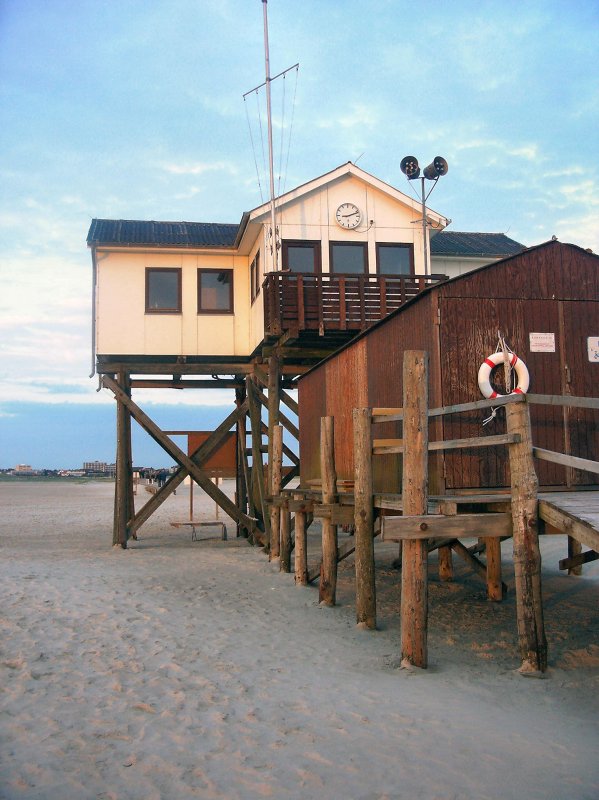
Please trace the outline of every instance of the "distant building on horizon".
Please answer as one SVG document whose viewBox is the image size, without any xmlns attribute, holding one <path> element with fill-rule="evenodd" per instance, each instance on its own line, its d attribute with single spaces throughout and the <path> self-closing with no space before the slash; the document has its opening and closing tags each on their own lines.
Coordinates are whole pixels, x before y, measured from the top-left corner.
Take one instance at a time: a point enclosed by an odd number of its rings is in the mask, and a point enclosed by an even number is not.
<svg viewBox="0 0 599 800">
<path fill-rule="evenodd" d="M 39 474 L 38 470 L 34 470 L 30 465 L 24 464 L 19 464 L 14 467 L 13 472 L 16 475 L 34 475 Z"/>
<path fill-rule="evenodd" d="M 115 463 L 109 464 L 106 462 L 94 461 L 89 462 L 83 462 L 83 471 L 87 473 L 101 474 L 114 477 L 116 471 L 116 467 Z"/>
</svg>

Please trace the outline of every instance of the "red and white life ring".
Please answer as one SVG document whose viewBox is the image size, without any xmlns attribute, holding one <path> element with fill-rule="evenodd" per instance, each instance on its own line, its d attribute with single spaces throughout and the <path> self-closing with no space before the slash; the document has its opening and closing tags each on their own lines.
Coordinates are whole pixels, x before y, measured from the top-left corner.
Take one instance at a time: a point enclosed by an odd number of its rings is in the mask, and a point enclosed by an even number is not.
<svg viewBox="0 0 599 800">
<path fill-rule="evenodd" d="M 497 366 L 504 363 L 504 356 L 503 352 L 495 352 L 484 360 L 479 369 L 478 374 L 478 384 L 481 392 L 486 399 L 493 399 L 502 395 L 495 391 L 490 382 L 491 371 Z M 512 393 L 516 393 L 525 394 L 528 390 L 530 381 L 528 369 L 522 360 L 515 354 L 511 353 L 509 362 L 511 367 L 515 370 L 518 380 L 517 386 Z"/>
</svg>

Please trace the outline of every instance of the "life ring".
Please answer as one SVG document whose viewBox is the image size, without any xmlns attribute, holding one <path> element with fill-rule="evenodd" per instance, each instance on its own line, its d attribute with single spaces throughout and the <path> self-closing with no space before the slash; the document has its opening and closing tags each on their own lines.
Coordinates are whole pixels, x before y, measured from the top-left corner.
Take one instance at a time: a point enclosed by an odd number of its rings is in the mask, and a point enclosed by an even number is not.
<svg viewBox="0 0 599 800">
<path fill-rule="evenodd" d="M 495 352 L 484 360 L 479 369 L 478 374 L 478 384 L 481 392 L 485 398 L 492 399 L 502 396 L 492 388 L 490 381 L 490 376 L 493 369 L 497 366 L 504 363 L 504 356 L 503 352 Z M 530 381 L 528 369 L 522 360 L 515 354 L 511 352 L 509 364 L 515 370 L 518 378 L 518 382 L 517 386 L 512 393 L 524 394 L 528 391 Z"/>
</svg>

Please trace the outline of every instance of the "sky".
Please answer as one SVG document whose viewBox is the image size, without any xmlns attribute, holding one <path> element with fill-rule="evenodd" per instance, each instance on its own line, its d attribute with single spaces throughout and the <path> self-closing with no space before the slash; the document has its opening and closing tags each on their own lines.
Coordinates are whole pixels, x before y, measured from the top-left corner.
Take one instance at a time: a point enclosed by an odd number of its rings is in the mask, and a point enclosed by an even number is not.
<svg viewBox="0 0 599 800">
<path fill-rule="evenodd" d="M 73 468 L 92 460 L 115 461 L 115 401 L 91 373 L 91 259 L 85 240 L 92 217 L 235 223 L 269 196 L 260 135 L 265 133 L 264 92 L 242 96 L 264 81 L 263 2 L 253 0 L 0 0 L 0 469 L 26 463 L 36 468 Z M 450 166 L 428 204 L 452 221 L 450 230 L 502 232 L 530 247 L 553 237 L 599 252 L 599 5 L 596 0 L 551 0 L 520 2 L 369 0 L 269 0 L 268 9 L 271 72 L 273 76 L 299 62 L 300 68 L 273 82 L 273 118 L 278 191 L 288 190 L 350 161 L 408 194 L 411 188 L 398 168 L 403 155 L 415 155 L 423 165 L 442 154 Z M 232 399 L 223 392 L 138 392 L 134 399 L 166 429 L 211 429 L 231 410 Z M 134 431 L 134 462 L 139 465 L 169 465 L 170 459 L 141 432 Z"/>
</svg>

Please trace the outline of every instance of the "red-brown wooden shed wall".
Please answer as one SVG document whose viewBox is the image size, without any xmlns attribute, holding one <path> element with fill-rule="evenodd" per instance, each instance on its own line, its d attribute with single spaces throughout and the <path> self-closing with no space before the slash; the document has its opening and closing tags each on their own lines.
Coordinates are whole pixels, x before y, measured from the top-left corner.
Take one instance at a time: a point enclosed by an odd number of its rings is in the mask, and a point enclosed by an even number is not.
<svg viewBox="0 0 599 800">
<path fill-rule="evenodd" d="M 429 403 L 431 407 L 466 402 L 482 398 L 476 381 L 479 364 L 496 348 L 498 330 L 505 335 L 511 348 L 526 362 L 531 376 L 531 393 L 599 396 L 599 364 L 588 362 L 586 337 L 599 335 L 599 258 L 571 245 L 551 242 L 436 287 L 374 327 L 300 380 L 300 454 L 302 483 L 319 476 L 319 418 L 330 413 L 335 417 L 338 477 L 353 479 L 352 430 L 352 408 L 363 406 L 402 406 L 402 366 L 404 349 L 417 349 L 429 352 Z M 532 406 L 533 440 L 540 447 L 592 458 L 599 452 L 599 412 L 573 410 L 564 412 L 560 407 Z M 504 447 L 454 451 L 431 459 L 431 490 L 436 490 L 444 469 L 447 488 L 481 488 L 507 485 L 506 452 Z M 492 435 L 504 431 L 502 410 L 496 419 L 483 427 L 484 413 L 451 416 L 431 423 L 430 440 Z M 375 487 L 377 491 L 400 491 L 400 459 L 396 456 L 375 457 Z M 541 485 L 566 485 L 566 469 L 546 462 L 536 462 Z M 529 333 L 555 333 L 555 352 L 530 352 Z M 401 427 L 394 422 L 374 427 L 375 437 L 401 437 Z M 571 483 L 596 482 L 588 473 L 572 472 Z"/>
</svg>

